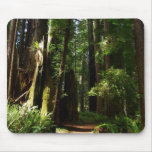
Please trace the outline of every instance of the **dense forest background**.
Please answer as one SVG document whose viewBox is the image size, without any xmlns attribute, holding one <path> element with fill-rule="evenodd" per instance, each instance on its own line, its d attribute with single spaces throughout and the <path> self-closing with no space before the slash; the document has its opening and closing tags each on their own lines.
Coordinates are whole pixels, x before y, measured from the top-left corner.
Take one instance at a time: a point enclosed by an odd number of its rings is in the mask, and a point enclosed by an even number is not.
<svg viewBox="0 0 152 152">
<path fill-rule="evenodd" d="M 145 127 L 144 87 L 144 31 L 142 22 L 137 19 L 49 19 L 15 19 L 8 22 L 7 43 L 7 80 L 8 108 L 7 121 L 9 130 L 16 133 L 29 132 L 46 132 L 69 133 L 108 133 L 106 132 L 117 133 L 123 132 L 128 133 L 139 132 Z"/>
</svg>

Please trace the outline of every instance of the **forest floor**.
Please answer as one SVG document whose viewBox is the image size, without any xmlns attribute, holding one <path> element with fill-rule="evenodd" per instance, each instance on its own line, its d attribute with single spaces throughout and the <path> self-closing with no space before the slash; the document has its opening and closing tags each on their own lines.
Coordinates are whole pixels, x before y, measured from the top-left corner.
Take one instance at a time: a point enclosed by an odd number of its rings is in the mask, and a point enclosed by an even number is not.
<svg viewBox="0 0 152 152">
<path fill-rule="evenodd" d="M 64 123 L 62 128 L 57 128 L 56 133 L 77 133 L 81 134 L 82 132 L 82 134 L 87 133 L 93 133 L 93 129 L 98 125 L 94 124 L 78 124 L 68 123 Z"/>
</svg>

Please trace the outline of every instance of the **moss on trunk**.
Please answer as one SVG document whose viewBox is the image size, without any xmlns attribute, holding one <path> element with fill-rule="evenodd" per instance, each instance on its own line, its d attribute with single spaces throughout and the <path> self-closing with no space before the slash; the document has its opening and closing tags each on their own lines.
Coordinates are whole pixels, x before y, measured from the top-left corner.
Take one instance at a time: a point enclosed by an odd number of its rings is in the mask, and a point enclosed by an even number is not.
<svg viewBox="0 0 152 152">
<path fill-rule="evenodd" d="M 44 115 L 45 115 L 53 109 L 53 107 L 51 107 L 52 103 L 51 105 L 54 95 L 54 88 L 53 84 L 52 79 L 49 73 L 48 72 L 48 68 L 46 71 L 46 74 L 44 86 L 42 98 L 42 105 L 41 114 Z"/>
<path fill-rule="evenodd" d="M 34 105 L 34 99 L 35 89 L 36 81 L 38 73 L 38 64 L 35 69 L 33 80 L 32 85 L 30 89 L 29 98 L 27 102 L 27 104 L 30 108 L 31 107 Z"/>
</svg>

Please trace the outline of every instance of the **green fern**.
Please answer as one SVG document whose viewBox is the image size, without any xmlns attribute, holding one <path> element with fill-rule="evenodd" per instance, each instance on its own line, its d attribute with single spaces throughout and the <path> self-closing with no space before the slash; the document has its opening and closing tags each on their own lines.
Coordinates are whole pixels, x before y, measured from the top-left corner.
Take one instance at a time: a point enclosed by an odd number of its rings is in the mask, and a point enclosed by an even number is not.
<svg viewBox="0 0 152 152">
<path fill-rule="evenodd" d="M 7 110 L 8 110 L 7 115 L 7 125 L 9 130 L 14 133 L 40 133 L 49 132 L 53 132 L 53 128 L 56 126 L 52 123 L 54 122 L 51 120 L 51 113 L 44 116 L 41 116 L 41 114 L 37 107 L 34 107 L 30 109 L 27 109 L 18 105 L 8 105 Z"/>
</svg>

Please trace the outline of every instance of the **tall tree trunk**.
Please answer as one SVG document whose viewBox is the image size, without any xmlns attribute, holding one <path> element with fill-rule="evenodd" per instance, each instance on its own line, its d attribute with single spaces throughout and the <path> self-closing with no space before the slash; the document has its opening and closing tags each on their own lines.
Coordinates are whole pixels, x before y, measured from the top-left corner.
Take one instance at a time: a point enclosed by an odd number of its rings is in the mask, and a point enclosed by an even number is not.
<svg viewBox="0 0 152 152">
<path fill-rule="evenodd" d="M 52 110 L 50 109 L 53 109 L 53 107 L 51 107 L 54 95 L 54 90 L 53 81 L 49 72 L 49 71 L 48 67 L 45 68 L 45 72 L 44 81 L 45 79 L 44 85 L 42 97 L 42 105 L 41 114 L 43 115 L 45 115 Z"/>
<path fill-rule="evenodd" d="M 86 110 L 84 108 L 84 92 L 85 94 L 84 85 L 84 78 L 85 72 L 84 71 L 85 69 L 84 56 L 82 58 L 82 62 L 81 67 L 82 67 L 81 71 L 80 80 L 80 92 L 79 90 L 80 94 L 80 110 L 82 111 Z"/>
<path fill-rule="evenodd" d="M 140 99 L 140 103 L 141 119 L 142 126 L 144 129 L 145 123 L 145 110 L 144 93 L 144 29 L 142 21 L 141 21 L 138 19 L 134 19 L 134 23 L 135 39 L 136 55 L 137 68 L 138 76 L 139 92 L 141 96 Z"/>
<path fill-rule="evenodd" d="M 109 117 L 111 114 L 111 106 L 109 96 L 108 94 L 110 93 L 107 91 L 105 97 L 105 102 L 107 109 L 106 107 L 106 112 Z M 109 55 L 105 55 L 105 59 L 104 57 L 105 63 L 105 70 L 108 70 L 110 67 L 110 56 Z M 104 38 L 106 39 L 108 31 L 108 27 L 109 27 L 108 23 L 106 19 L 104 19 Z"/>
<path fill-rule="evenodd" d="M 77 44 L 75 43 L 77 43 L 75 39 L 74 46 L 74 62 L 75 60 L 74 68 L 75 74 L 76 72 L 76 68 L 77 60 L 76 51 L 77 51 L 76 48 L 77 50 L 76 46 Z"/>
<path fill-rule="evenodd" d="M 55 99 L 55 103 L 53 111 L 53 119 L 57 125 L 58 124 L 60 123 L 60 108 L 59 110 L 60 104 L 59 106 L 60 102 L 61 96 L 62 85 L 64 73 L 64 69 L 66 60 L 66 56 L 67 52 L 69 39 L 70 33 L 71 20 L 69 19 L 68 18 L 65 31 L 64 42 L 64 49 L 62 54 L 60 66 L 59 73 L 58 81 L 56 90 Z"/>
<path fill-rule="evenodd" d="M 17 54 L 16 46 L 17 32 L 18 24 L 18 20 L 16 20 L 15 23 L 15 28 L 13 40 L 12 51 L 11 50 L 12 54 L 10 66 L 9 78 L 8 89 L 8 96 L 9 98 L 13 98 L 14 96 L 15 81 L 16 75 L 17 66 L 16 68 Z"/>
<path fill-rule="evenodd" d="M 51 77 L 48 58 L 49 45 L 48 47 L 47 42 L 50 42 L 51 40 L 51 38 L 47 34 L 46 32 L 44 39 L 45 42 L 44 47 L 44 54 L 43 52 L 44 60 L 43 66 L 44 68 L 43 73 L 44 85 L 42 97 L 42 105 L 41 114 L 44 115 L 45 115 L 53 109 L 53 107 L 51 107 L 52 103 L 51 105 L 54 95 L 55 92 L 54 91 L 53 81 Z M 49 34 L 50 32 L 50 27 L 49 29 Z"/>
<path fill-rule="evenodd" d="M 63 98 L 61 103 L 60 104 L 60 122 L 67 122 L 76 121 L 78 118 L 78 114 L 77 107 L 78 109 L 77 93 L 77 86 L 75 76 L 74 70 L 71 69 L 71 70 L 65 73 L 65 78 L 64 85 L 65 83 L 64 90 L 67 95 Z"/>
<path fill-rule="evenodd" d="M 24 38 L 25 31 L 24 33 L 25 29 L 25 20 L 23 19 L 21 20 L 20 21 L 21 25 L 20 36 L 20 42 L 18 48 L 18 61 L 17 70 L 18 68 L 17 75 L 17 79 L 16 86 L 15 90 L 17 91 L 17 95 L 18 97 L 21 93 L 23 89 L 24 84 L 23 86 L 24 81 L 22 81 L 23 73 L 24 70 L 22 69 L 23 63 L 24 46 L 24 40 L 25 36 Z M 21 72 L 20 70 L 21 68 Z"/>
<path fill-rule="evenodd" d="M 24 42 L 25 36 L 24 38 L 25 32 L 25 19 L 22 19 L 21 30 L 20 38 L 20 42 L 18 50 L 19 58 L 19 67 L 21 68 L 23 64 L 22 62 L 23 60 L 24 44 Z"/>
<path fill-rule="evenodd" d="M 32 45 L 33 41 L 32 37 L 33 39 L 33 34 L 35 31 L 33 24 L 34 20 L 31 19 L 27 20 L 27 28 L 26 26 L 27 30 L 25 37 L 25 46 L 23 54 L 23 68 L 27 69 L 28 67 L 28 63 L 30 62 L 26 62 L 29 60 L 30 52 Z"/>
<path fill-rule="evenodd" d="M 99 19 L 95 19 L 95 28 L 94 32 L 95 38 L 95 50 L 98 55 L 99 58 L 96 58 L 96 65 L 95 63 L 96 67 L 96 77 L 97 83 L 100 83 L 101 79 L 101 66 L 102 68 L 100 57 L 99 53 L 100 55 L 102 52 L 100 48 L 100 43 L 99 45 L 100 39 L 100 24 Z M 102 113 L 103 109 L 103 102 L 102 104 L 103 100 L 102 97 L 97 96 L 97 111 L 100 115 Z"/>
<path fill-rule="evenodd" d="M 105 18 L 104 23 L 104 38 L 106 38 L 107 37 L 108 29 L 109 26 L 107 20 Z M 105 55 L 105 68 L 106 70 L 110 68 L 110 56 L 109 55 Z"/>
<path fill-rule="evenodd" d="M 30 56 L 31 56 L 33 62 L 34 55 L 30 55 L 31 53 L 30 49 L 31 49 L 33 41 L 32 43 L 32 40 L 34 31 L 34 27 L 32 30 L 32 20 L 23 19 L 21 20 L 20 43 L 18 47 L 18 51 L 19 63 L 18 67 L 19 76 L 17 84 L 19 94 L 22 93 L 26 92 L 30 88 L 32 81 L 33 77 L 34 69 L 36 67 L 32 66 L 35 65 L 35 61 L 31 64 L 29 64 L 30 59 L 31 61 Z M 25 95 L 22 99 L 22 100 L 26 101 L 28 96 L 25 97 Z M 28 40 L 30 39 L 31 41 Z M 31 70 L 32 68 L 33 70 Z"/>
<path fill-rule="evenodd" d="M 95 61 L 95 56 L 94 45 L 93 30 L 93 22 L 90 18 L 88 21 L 88 36 L 89 52 L 89 89 L 90 89 L 95 86 L 96 80 L 96 76 Z M 96 97 L 94 96 L 90 96 L 89 99 L 89 111 L 96 111 L 96 105 L 97 105 L 96 101 Z"/>
<path fill-rule="evenodd" d="M 7 46 L 7 88 L 8 86 L 9 80 L 10 70 L 11 62 L 12 52 L 13 48 L 12 50 L 13 46 L 14 38 L 14 34 L 16 26 L 16 21 L 18 20 L 14 19 L 12 20 L 11 20 L 7 30 L 8 31 Z"/>
<path fill-rule="evenodd" d="M 45 34 L 47 33 L 47 20 L 43 20 L 41 19 L 39 20 L 32 20 L 32 29 L 33 33 L 30 33 L 33 35 L 32 40 L 29 40 L 30 44 L 32 45 L 35 41 L 39 42 L 39 48 L 38 48 L 36 53 L 35 56 L 36 63 L 34 75 L 31 87 L 30 89 L 29 98 L 27 102 L 27 105 L 30 107 L 36 105 L 38 105 L 39 109 L 41 106 L 42 97 L 43 83 L 44 85 L 43 78 L 43 61 L 44 61 L 47 59 L 43 57 L 43 53 L 44 49 L 47 44 L 48 43 L 44 41 Z M 33 58 L 34 54 L 31 54 L 31 57 L 28 59 Z M 32 49 L 32 46 L 30 46 L 29 51 Z M 30 62 L 33 63 L 32 59 Z"/>
</svg>

